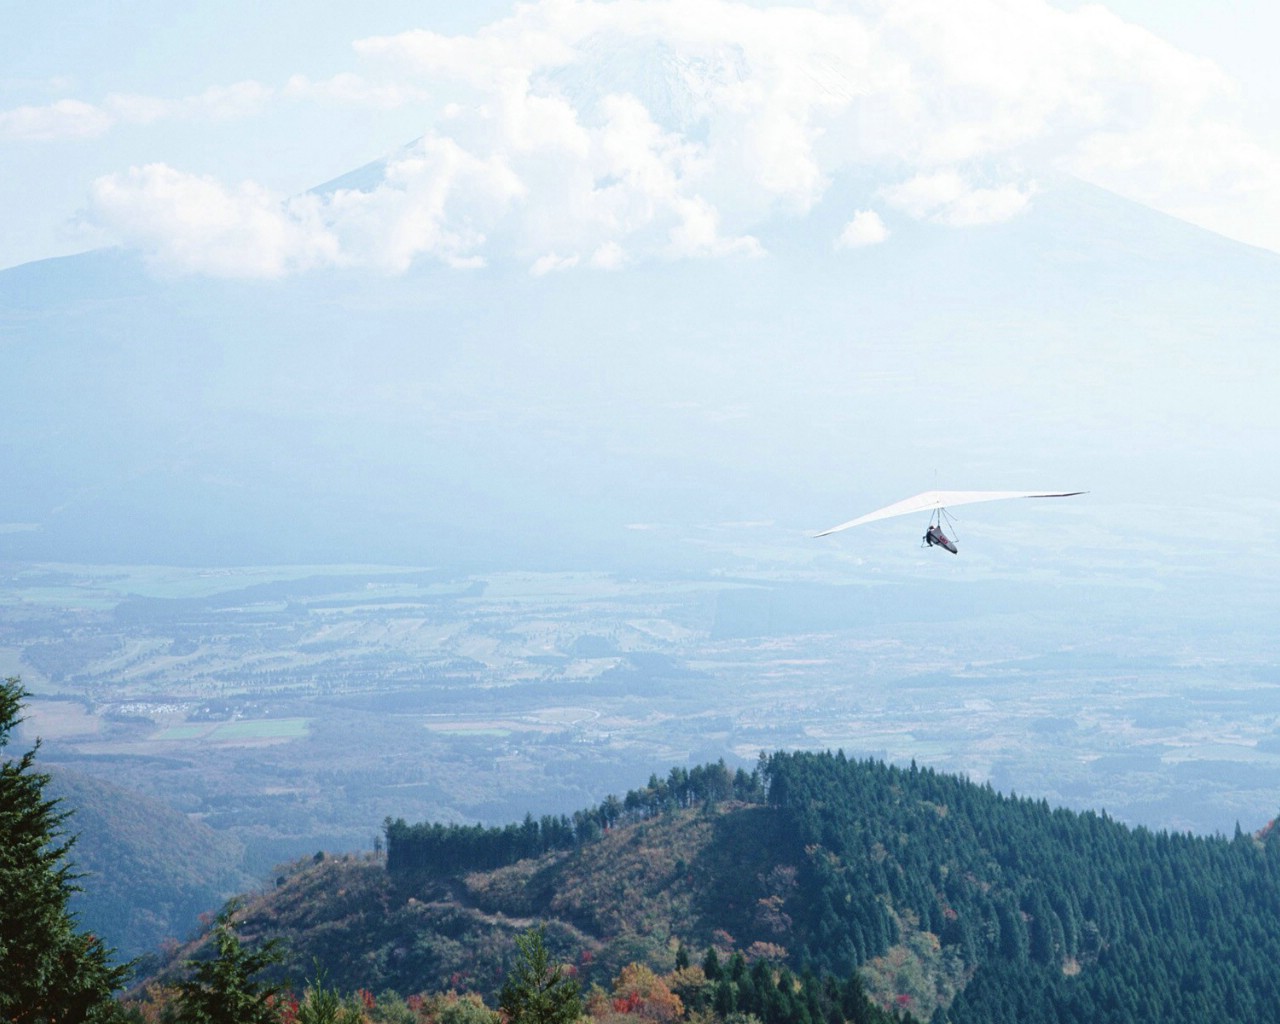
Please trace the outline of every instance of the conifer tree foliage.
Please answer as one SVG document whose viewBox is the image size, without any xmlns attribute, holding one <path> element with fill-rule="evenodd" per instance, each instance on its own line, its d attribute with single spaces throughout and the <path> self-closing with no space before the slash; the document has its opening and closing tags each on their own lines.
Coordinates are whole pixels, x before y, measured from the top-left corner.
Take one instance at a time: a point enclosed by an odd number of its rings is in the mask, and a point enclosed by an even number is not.
<svg viewBox="0 0 1280 1024">
<path fill-rule="evenodd" d="M 774 754 L 767 764 L 770 803 L 783 817 L 792 862 L 800 865 L 794 948 L 803 962 L 821 971 L 838 971 L 841 964 L 862 964 L 901 940 L 900 922 L 909 919 L 969 965 L 973 976 L 940 1018 L 950 1024 L 1108 1024 L 1278 1020 L 1280 979 L 1280 846 L 1264 837 L 1201 837 L 1125 827 L 1102 814 L 1076 813 L 919 768 L 846 760 L 843 754 Z"/>
<path fill-rule="evenodd" d="M 678 987 L 688 1011 L 685 1020 L 758 1021 L 762 1024 L 916 1024 L 917 1020 L 909 1011 L 885 1011 L 870 1000 L 855 970 L 842 979 L 832 975 L 820 976 L 808 970 L 797 976 L 785 967 L 775 970 L 761 960 L 750 966 L 741 952 L 734 952 L 723 965 L 713 948 L 709 948 L 702 966 L 694 977 L 702 982 Z"/>
<path fill-rule="evenodd" d="M 578 981 L 566 975 L 561 964 L 552 965 L 542 929 L 534 928 L 517 937 L 519 957 L 501 991 L 499 1005 L 510 1024 L 573 1024 L 582 1014 Z"/>
<path fill-rule="evenodd" d="M 763 802 L 765 795 L 761 770 L 746 773 L 741 767 L 732 774 L 722 760 L 688 769 L 674 766 L 665 779 L 653 774 L 645 788 L 629 791 L 623 800 L 611 795 L 597 807 L 580 810 L 571 815 L 545 815 L 538 820 L 527 814 L 523 822 L 500 827 L 433 823 L 407 824 L 404 819 L 384 820 L 388 871 L 397 878 L 496 868 L 555 850 L 570 850 L 598 839 L 605 830 L 675 810 L 698 806 L 711 807 L 725 801 Z"/>
<path fill-rule="evenodd" d="M 211 959 L 189 961 L 193 976 L 178 984 L 176 1024 L 277 1024 L 279 1017 L 274 1003 L 284 990 L 283 986 L 266 982 L 258 975 L 283 959 L 277 942 L 269 941 L 253 951 L 244 948 L 234 930 L 232 918 L 237 906 L 233 901 L 220 912 L 214 927 L 215 956 Z"/>
<path fill-rule="evenodd" d="M 0 767 L 0 1019 L 13 1024 L 67 1024 L 117 1021 L 123 1016 L 111 993 L 124 984 L 129 967 L 112 964 L 113 953 L 92 935 L 78 931 L 67 901 L 78 888 L 68 855 L 75 840 L 63 828 L 70 813 L 44 794 L 50 776 L 34 769 L 39 743 L 16 759 L 6 757 Z M 27 694 L 16 677 L 0 683 L 0 751 L 5 748 L 15 727 L 22 721 L 20 711 Z"/>
<path fill-rule="evenodd" d="M 302 1000 L 298 1003 L 293 1014 L 296 1024 L 365 1024 L 366 1019 L 354 995 L 344 998 L 337 989 L 327 985 L 324 972 L 317 963 L 316 978 L 305 988 Z"/>
</svg>

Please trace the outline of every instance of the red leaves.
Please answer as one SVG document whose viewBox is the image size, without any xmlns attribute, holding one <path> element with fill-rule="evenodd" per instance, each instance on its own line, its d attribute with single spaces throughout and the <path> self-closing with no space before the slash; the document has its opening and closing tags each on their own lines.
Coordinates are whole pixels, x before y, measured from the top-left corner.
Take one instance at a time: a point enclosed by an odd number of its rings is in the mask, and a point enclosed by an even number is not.
<svg viewBox="0 0 1280 1024">
<path fill-rule="evenodd" d="M 291 995 L 282 996 L 272 995 L 269 999 L 269 1005 L 278 1016 L 280 1024 L 297 1024 L 300 1007 L 298 999 Z"/>
</svg>

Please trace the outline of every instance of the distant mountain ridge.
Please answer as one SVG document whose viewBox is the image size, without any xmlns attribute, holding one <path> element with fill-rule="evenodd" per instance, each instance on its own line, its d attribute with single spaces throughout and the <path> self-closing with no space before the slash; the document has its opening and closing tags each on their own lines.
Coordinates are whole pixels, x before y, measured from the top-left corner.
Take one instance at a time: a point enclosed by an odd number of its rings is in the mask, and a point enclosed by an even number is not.
<svg viewBox="0 0 1280 1024">
<path fill-rule="evenodd" d="M 191 564 L 302 562 L 688 568 L 709 558 L 696 538 L 710 523 L 774 523 L 767 544 L 792 543 L 846 511 L 852 492 L 893 497 L 907 474 L 952 467 L 974 485 L 1001 490 L 1045 478 L 1137 503 L 1173 478 L 1191 495 L 1247 489 L 1272 450 L 1274 406 L 1264 385 L 1277 367 L 1267 310 L 1280 281 L 1280 257 L 1217 237 L 1075 181 L 1046 181 L 1021 218 L 967 230 L 891 218 L 889 240 L 866 250 L 835 250 L 842 227 L 868 200 L 868 182 L 837 180 L 808 215 L 759 225 L 765 257 L 648 264 L 613 273 L 583 268 L 536 278 L 516 263 L 465 272 L 426 263 L 397 278 L 329 271 L 276 282 L 240 282 L 157 275 L 134 253 L 101 251 L 0 272 L 0 374 L 24 382 L 0 436 L 18 481 L 0 500 L 3 552 L 8 558 Z M 381 174 L 377 161 L 326 187 L 372 188 Z M 1093 527 L 1125 534 L 1133 518 L 1122 514 Z M 1124 452 L 1124 460 L 1098 460 L 1100 450 Z"/>
<path fill-rule="evenodd" d="M 585 981 L 610 979 L 631 960 L 671 971 L 679 947 L 768 960 L 839 977 L 859 965 L 867 990 L 882 1003 L 937 1022 L 1020 1021 L 1253 1021 L 1269 1019 L 1280 989 L 1273 967 L 1280 952 L 1280 845 L 1273 836 L 1199 837 L 1126 828 L 1102 815 L 1053 810 L 1042 801 L 1006 797 L 964 779 L 830 754 L 778 753 L 761 766 L 769 792 L 757 802 L 681 791 L 677 774 L 571 820 L 580 837 L 540 855 L 477 871 L 448 861 L 486 835 L 500 845 L 531 824 L 484 830 L 457 826 L 435 834 L 436 867 L 404 858 L 412 828 L 388 826 L 390 873 L 374 858 L 320 858 L 304 863 L 247 906 L 242 922 L 246 934 L 285 936 L 295 965 L 317 958 L 340 984 L 411 992 L 460 985 L 491 993 L 501 977 L 515 933 L 541 920 L 558 955 L 578 965 Z"/>
</svg>

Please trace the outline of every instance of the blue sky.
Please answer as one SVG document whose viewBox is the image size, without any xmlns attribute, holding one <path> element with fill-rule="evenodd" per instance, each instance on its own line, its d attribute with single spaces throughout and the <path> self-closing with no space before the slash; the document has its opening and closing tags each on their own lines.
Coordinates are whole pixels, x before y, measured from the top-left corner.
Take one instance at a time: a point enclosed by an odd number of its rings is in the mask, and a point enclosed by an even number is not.
<svg viewBox="0 0 1280 1024">
<path fill-rule="evenodd" d="M 136 0 L 15 6 L 0 48 L 1 267 L 112 243 L 139 248 L 164 270 L 273 278 L 322 266 L 362 266 L 396 274 L 422 258 L 469 268 L 512 257 L 537 274 L 590 266 L 617 269 L 653 258 L 704 258 L 758 252 L 755 230 L 768 217 L 804 215 L 837 175 L 853 171 L 873 181 L 834 246 L 870 246 L 891 241 L 896 217 L 961 227 L 1019 215 L 1048 174 L 1066 172 L 1243 241 L 1280 251 L 1280 130 L 1272 113 L 1280 96 L 1268 49 L 1280 30 L 1273 4 L 1116 0 L 1103 6 L 1039 0 L 875 0 L 774 4 L 721 0 L 503 3 L 309 2 L 186 4 Z M 306 188 L 390 154 L 389 179 L 367 195 L 299 201 Z"/>
</svg>

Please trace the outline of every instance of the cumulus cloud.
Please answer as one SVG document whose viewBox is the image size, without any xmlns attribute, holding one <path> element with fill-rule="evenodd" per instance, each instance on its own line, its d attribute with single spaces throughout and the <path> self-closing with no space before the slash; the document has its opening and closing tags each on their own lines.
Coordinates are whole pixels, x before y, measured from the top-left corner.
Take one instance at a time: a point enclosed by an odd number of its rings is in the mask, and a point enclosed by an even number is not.
<svg viewBox="0 0 1280 1024">
<path fill-rule="evenodd" d="M 1034 201 L 1037 173 L 1063 170 L 1206 224 L 1225 223 L 1229 197 L 1272 212 L 1270 244 L 1280 248 L 1280 164 L 1230 123 L 1232 87 L 1220 70 L 1093 5 L 1065 12 L 1042 0 L 879 0 L 875 3 L 761 6 L 733 0 L 540 0 L 463 37 L 418 30 L 355 42 L 364 70 L 319 81 L 295 75 L 279 91 L 245 84 L 181 101 L 183 112 L 242 117 L 275 100 L 421 109 L 422 140 L 387 159 L 381 182 L 291 203 L 249 186 L 225 187 L 148 168 L 107 179 L 95 188 L 94 215 L 122 238 L 195 267 L 193 195 L 208 195 L 218 211 L 210 266 L 256 266 L 275 274 L 323 263 L 373 265 L 397 272 L 424 258 L 471 267 L 497 257 L 521 259 L 533 274 L 574 267 L 616 268 L 642 260 L 761 255 L 760 226 L 781 217 L 803 217 L 843 173 L 868 182 L 863 198 L 909 217 L 959 229 L 1014 218 Z M 0 133 L 103 132 L 115 118 L 138 122 L 169 114 L 134 97 L 109 104 L 0 113 Z M 858 212 L 835 241 L 837 247 L 876 244 L 889 238 L 883 221 L 869 208 Z M 235 242 L 257 240 L 270 236 L 269 256 L 237 262 L 226 255 Z"/>
<path fill-rule="evenodd" d="M 857 211 L 838 237 L 835 244 L 837 249 L 850 248 L 859 248 L 877 244 L 887 239 L 889 235 L 888 229 L 879 215 L 874 210 L 862 210 Z"/>
<path fill-rule="evenodd" d="M 383 184 L 369 191 L 339 189 L 326 195 L 310 193 L 285 199 L 250 181 L 229 189 L 210 177 L 188 174 L 159 163 L 98 179 L 93 186 L 91 199 L 95 222 L 114 236 L 128 239 L 151 254 L 156 264 L 178 271 L 238 277 L 273 277 L 323 266 L 370 266 L 392 273 L 404 272 L 419 255 L 428 254 L 454 267 L 469 268 L 485 265 L 483 250 L 488 228 L 502 218 L 506 204 L 524 190 L 502 160 L 477 158 L 446 138 L 426 137 L 388 163 Z"/>
<path fill-rule="evenodd" d="M 957 227 L 974 226 L 1008 220 L 1026 208 L 1034 191 L 1034 185 L 1005 184 L 994 187 L 973 187 L 957 172 L 951 170 L 918 175 L 904 182 L 882 188 L 879 194 L 891 205 L 918 220 L 925 220 Z"/>
<path fill-rule="evenodd" d="M 597 248 L 590 256 L 590 265 L 599 269 L 616 270 L 626 265 L 627 257 L 624 248 L 616 242 L 606 242 Z"/>
<path fill-rule="evenodd" d="M 64 99 L 45 106 L 24 106 L 0 112 L 0 138 L 15 140 L 47 141 L 60 139 L 95 138 L 107 132 L 114 123 L 113 117 L 105 111 L 93 105 L 72 99 Z"/>
<path fill-rule="evenodd" d="M 580 259 L 576 256 L 563 257 L 555 253 L 548 253 L 534 261 L 530 271 L 533 276 L 541 276 L 554 271 L 567 269 L 576 266 Z"/>
<path fill-rule="evenodd" d="M 160 163 L 133 169 L 127 174 L 101 178 L 93 184 L 93 203 L 103 224 L 135 240 L 165 268 L 230 277 L 274 277 L 335 261 L 338 251 L 336 239 L 320 221 L 318 203 L 313 197 L 301 197 L 282 203 L 259 186 L 248 182 L 230 190 L 212 179 L 184 174 Z"/>
</svg>

